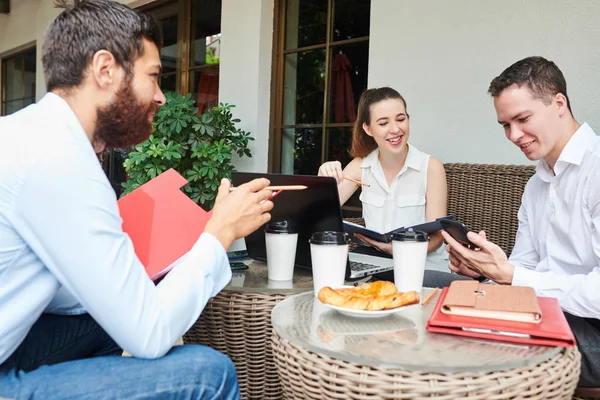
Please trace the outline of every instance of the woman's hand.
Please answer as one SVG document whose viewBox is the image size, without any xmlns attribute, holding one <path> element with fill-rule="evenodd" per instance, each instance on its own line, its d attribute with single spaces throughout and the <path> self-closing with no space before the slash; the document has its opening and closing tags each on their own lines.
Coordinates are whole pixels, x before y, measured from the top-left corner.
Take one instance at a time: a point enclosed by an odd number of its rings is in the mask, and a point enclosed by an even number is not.
<svg viewBox="0 0 600 400">
<path fill-rule="evenodd" d="M 330 161 L 325 163 L 320 166 L 318 172 L 318 176 L 334 177 L 339 185 L 344 181 L 344 176 L 341 163 L 338 161 Z"/>
<path fill-rule="evenodd" d="M 365 236 L 357 233 L 355 233 L 354 236 L 361 240 L 379 251 L 392 255 L 392 242 L 388 243 L 380 242 L 376 241 Z"/>
</svg>

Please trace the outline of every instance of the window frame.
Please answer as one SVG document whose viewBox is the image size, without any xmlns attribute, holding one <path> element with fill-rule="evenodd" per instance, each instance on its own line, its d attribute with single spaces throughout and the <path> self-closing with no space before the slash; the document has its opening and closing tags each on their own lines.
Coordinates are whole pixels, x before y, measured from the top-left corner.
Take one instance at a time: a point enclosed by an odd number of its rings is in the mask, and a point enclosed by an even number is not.
<svg viewBox="0 0 600 400">
<path fill-rule="evenodd" d="M 328 4 L 326 28 L 326 38 L 324 43 L 289 49 L 285 49 L 285 42 L 286 0 L 277 0 L 275 6 L 275 31 L 274 49 L 273 78 L 271 110 L 271 120 L 268 167 L 270 172 L 281 172 L 281 153 L 282 129 L 321 129 L 321 163 L 326 161 L 327 128 L 351 128 L 354 124 L 350 122 L 336 123 L 328 121 L 328 110 L 330 101 L 331 48 L 349 44 L 369 42 L 371 36 L 365 36 L 342 40 L 332 40 L 332 36 L 334 17 L 334 0 L 327 0 Z M 285 56 L 289 54 L 297 54 L 302 52 L 317 49 L 325 49 L 325 67 L 324 90 L 325 96 L 321 123 L 299 124 L 283 124 L 283 96 Z"/>
</svg>

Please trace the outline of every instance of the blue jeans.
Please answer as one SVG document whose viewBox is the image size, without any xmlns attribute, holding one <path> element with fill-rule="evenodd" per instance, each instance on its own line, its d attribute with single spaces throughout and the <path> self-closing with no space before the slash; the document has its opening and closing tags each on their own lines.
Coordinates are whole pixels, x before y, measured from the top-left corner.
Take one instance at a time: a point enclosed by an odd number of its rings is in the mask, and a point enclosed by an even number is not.
<svg viewBox="0 0 600 400">
<path fill-rule="evenodd" d="M 240 395 L 235 368 L 228 357 L 208 347 L 197 345 L 187 345 L 175 347 L 164 357 L 152 360 L 121 357 L 121 350 L 89 315 L 73 316 L 61 316 L 44 314 L 34 325 L 25 340 L 11 356 L 0 367 L 0 397 L 15 399 L 221 399 L 239 399 Z"/>
</svg>

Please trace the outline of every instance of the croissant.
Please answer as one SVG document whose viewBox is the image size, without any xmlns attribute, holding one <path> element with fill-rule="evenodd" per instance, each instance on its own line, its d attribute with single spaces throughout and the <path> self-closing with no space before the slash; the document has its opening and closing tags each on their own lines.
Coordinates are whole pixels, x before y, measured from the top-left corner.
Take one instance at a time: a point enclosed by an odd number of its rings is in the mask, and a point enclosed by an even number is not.
<svg viewBox="0 0 600 400">
<path fill-rule="evenodd" d="M 318 292 L 318 297 L 321 302 L 344 308 L 373 311 L 397 308 L 403 306 L 418 303 L 420 298 L 415 291 L 411 291 L 404 293 L 396 293 L 396 287 L 392 282 L 379 281 L 369 284 L 354 288 L 334 289 L 328 287 L 324 287 Z"/>
<path fill-rule="evenodd" d="M 394 283 L 387 281 L 378 281 L 371 283 L 362 285 L 357 287 L 336 289 L 338 292 L 345 295 L 368 297 L 377 296 L 381 296 L 393 294 L 397 292 L 397 288 Z"/>
</svg>

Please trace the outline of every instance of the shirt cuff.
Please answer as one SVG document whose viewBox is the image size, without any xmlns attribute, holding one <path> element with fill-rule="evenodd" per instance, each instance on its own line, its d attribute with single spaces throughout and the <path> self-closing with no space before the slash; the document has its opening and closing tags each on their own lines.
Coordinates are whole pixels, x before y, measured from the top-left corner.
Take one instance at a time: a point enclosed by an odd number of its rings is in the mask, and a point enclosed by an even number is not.
<svg viewBox="0 0 600 400">
<path fill-rule="evenodd" d="M 198 240 L 194 246 L 203 247 L 206 249 L 214 249 L 214 259 L 215 267 L 212 273 L 215 285 L 213 294 L 211 292 L 211 297 L 215 296 L 231 281 L 232 275 L 230 264 L 226 251 L 221 242 L 211 234 L 206 232 L 201 234 Z"/>
<path fill-rule="evenodd" d="M 534 270 L 522 267 L 515 266 L 513 274 L 512 285 L 515 286 L 526 286 L 534 288 L 537 291 L 539 280 L 539 272 Z"/>
</svg>

